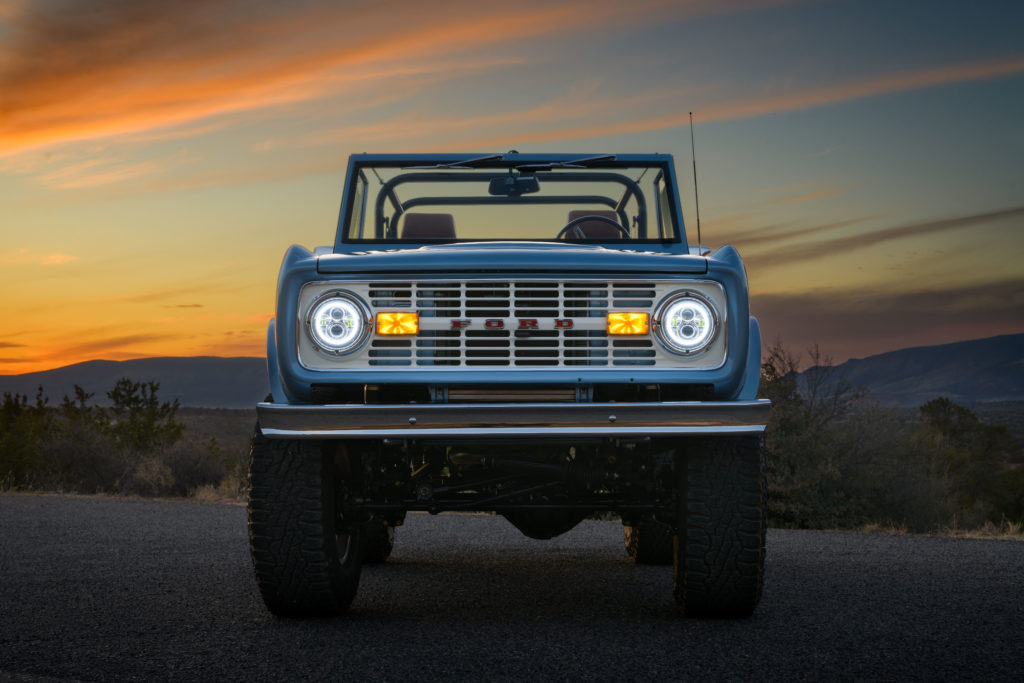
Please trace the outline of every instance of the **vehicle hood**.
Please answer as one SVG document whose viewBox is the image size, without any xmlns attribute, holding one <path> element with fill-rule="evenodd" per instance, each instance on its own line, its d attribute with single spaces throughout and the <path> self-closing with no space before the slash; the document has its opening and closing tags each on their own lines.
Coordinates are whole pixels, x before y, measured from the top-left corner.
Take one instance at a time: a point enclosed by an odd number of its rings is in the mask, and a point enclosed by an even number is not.
<svg viewBox="0 0 1024 683">
<path fill-rule="evenodd" d="M 317 272 L 330 274 L 377 272 L 476 272 L 503 271 L 564 273 L 569 272 L 623 272 L 703 274 L 707 272 L 707 259 L 701 256 L 611 248 L 599 245 L 583 245 L 548 243 L 500 242 L 437 245 L 344 253 L 320 254 L 317 261 Z"/>
</svg>

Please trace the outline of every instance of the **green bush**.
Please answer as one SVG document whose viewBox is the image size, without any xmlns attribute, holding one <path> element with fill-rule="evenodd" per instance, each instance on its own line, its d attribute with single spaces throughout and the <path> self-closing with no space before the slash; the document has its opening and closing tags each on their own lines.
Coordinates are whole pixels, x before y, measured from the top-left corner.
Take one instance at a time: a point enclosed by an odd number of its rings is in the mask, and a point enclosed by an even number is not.
<svg viewBox="0 0 1024 683">
<path fill-rule="evenodd" d="M 9 488 L 95 493 L 100 492 L 154 496 L 183 496 L 200 487 L 220 485 L 226 479 L 233 481 L 239 478 L 237 458 L 225 452 L 213 438 L 200 443 L 184 436 L 184 423 L 177 420 L 178 402 L 161 402 L 158 397 L 159 384 L 152 382 L 138 383 L 124 377 L 106 394 L 113 404 L 108 409 L 91 403 L 92 395 L 76 385 L 73 398 L 65 396 L 59 408 L 49 407 L 40 390 L 34 404 L 24 396 L 6 394 L 0 408 L 0 480 Z"/>
<path fill-rule="evenodd" d="M 155 382 L 136 383 L 127 378 L 121 378 L 107 395 L 112 402 L 107 423 L 110 432 L 120 445 L 138 454 L 153 452 L 172 446 L 181 438 L 184 425 L 174 419 L 180 404 L 177 399 L 170 403 L 161 403 L 156 396 L 160 385 Z"/>
<path fill-rule="evenodd" d="M 762 370 L 761 395 L 774 401 L 765 437 L 768 457 L 768 519 L 773 526 L 804 528 L 855 528 L 867 525 L 895 526 L 914 531 L 1024 523 L 1024 446 L 1005 426 L 987 424 L 969 409 L 940 397 L 915 410 L 875 404 L 864 392 L 850 386 L 815 348 L 808 355 L 814 369 L 800 375 L 798 360 L 777 343 L 769 349 Z M 229 448 L 213 437 L 186 432 L 177 401 L 160 402 L 157 382 L 136 383 L 124 377 L 106 394 L 113 404 L 106 408 L 93 404 L 92 396 L 79 387 L 57 407 L 48 405 L 41 388 L 32 402 L 27 396 L 5 394 L 0 405 L 0 484 L 7 488 L 183 497 L 203 488 L 225 498 L 244 491 L 247 442 L 252 416 L 244 413 L 230 417 L 223 411 L 207 411 L 191 424 L 206 424 L 206 432 L 222 435 Z"/>
<path fill-rule="evenodd" d="M 984 424 L 973 412 L 944 398 L 932 400 L 916 412 L 873 403 L 864 391 L 850 387 L 816 348 L 809 352 L 812 368 L 800 375 L 797 360 L 777 343 L 769 349 L 762 371 L 762 396 L 773 400 L 772 414 L 765 437 L 768 456 L 769 521 L 776 526 L 804 528 L 854 528 L 866 525 L 895 525 L 913 531 L 927 531 L 946 526 L 955 520 L 968 525 L 1024 521 L 1024 469 L 1013 464 L 1020 461 L 1022 445 L 1005 427 Z"/>
<path fill-rule="evenodd" d="M 0 408 L 0 481 L 7 487 L 20 487 L 32 484 L 37 477 L 43 464 L 43 455 L 39 445 L 50 430 L 53 420 L 53 414 L 47 405 L 47 401 L 43 396 L 43 390 L 40 386 L 34 403 L 30 403 L 27 396 L 5 393 Z"/>
</svg>

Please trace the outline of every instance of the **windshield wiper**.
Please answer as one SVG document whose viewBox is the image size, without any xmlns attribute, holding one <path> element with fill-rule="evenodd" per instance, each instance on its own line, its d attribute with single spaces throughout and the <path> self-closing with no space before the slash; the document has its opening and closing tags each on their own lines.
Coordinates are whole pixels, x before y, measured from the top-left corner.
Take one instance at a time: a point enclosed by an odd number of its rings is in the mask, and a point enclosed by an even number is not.
<svg viewBox="0 0 1024 683">
<path fill-rule="evenodd" d="M 600 162 L 613 161 L 617 158 L 613 155 L 605 155 L 560 162 L 550 162 L 519 165 L 514 168 L 520 172 L 529 173 L 540 171 L 545 171 L 560 168 L 587 168 L 590 164 Z"/>
<path fill-rule="evenodd" d="M 486 156 L 468 159 L 456 162 L 443 163 L 430 165 L 405 166 L 402 170 L 427 169 L 450 169 L 467 170 L 472 168 L 478 164 L 489 161 L 498 161 L 503 160 L 503 155 L 490 155 Z"/>
</svg>

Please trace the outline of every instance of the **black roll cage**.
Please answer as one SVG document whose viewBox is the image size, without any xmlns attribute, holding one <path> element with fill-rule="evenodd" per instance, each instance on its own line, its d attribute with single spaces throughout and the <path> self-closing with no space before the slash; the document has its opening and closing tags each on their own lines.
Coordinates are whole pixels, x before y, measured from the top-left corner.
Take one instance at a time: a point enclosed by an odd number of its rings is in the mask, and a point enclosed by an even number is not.
<svg viewBox="0 0 1024 683">
<path fill-rule="evenodd" d="M 404 202 L 400 200 L 395 190 L 400 185 L 411 182 L 454 182 L 479 181 L 486 182 L 507 177 L 508 173 L 467 173 L 420 172 L 402 174 L 385 182 L 377 193 L 375 235 L 379 238 L 383 235 L 385 239 L 397 239 L 397 227 L 399 218 L 409 209 L 422 206 L 484 205 L 603 204 L 615 210 L 623 227 L 629 229 L 629 220 L 624 208 L 631 197 L 636 197 L 638 210 L 637 219 L 638 239 L 647 239 L 646 202 L 642 191 L 636 181 L 622 174 L 609 172 L 583 172 L 533 173 L 539 182 L 553 182 L 606 181 L 624 185 L 623 195 L 618 201 L 601 195 L 566 195 L 539 197 L 530 194 L 506 196 L 466 197 L 417 197 Z M 394 213 L 390 220 L 386 221 L 384 217 L 385 199 L 391 203 Z"/>
</svg>

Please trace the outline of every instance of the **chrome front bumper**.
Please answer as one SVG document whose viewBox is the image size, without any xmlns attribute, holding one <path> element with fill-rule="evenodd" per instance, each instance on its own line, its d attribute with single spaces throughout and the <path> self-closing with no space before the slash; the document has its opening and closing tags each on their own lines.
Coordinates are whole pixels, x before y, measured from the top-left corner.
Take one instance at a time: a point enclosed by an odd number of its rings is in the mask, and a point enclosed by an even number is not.
<svg viewBox="0 0 1024 683">
<path fill-rule="evenodd" d="M 770 410 L 770 400 L 762 399 L 751 401 L 717 402 L 617 403 L 402 404 L 398 405 L 298 405 L 263 403 L 256 405 L 262 434 L 271 438 L 372 438 L 557 437 L 705 435 L 759 433 L 764 430 Z"/>
</svg>

